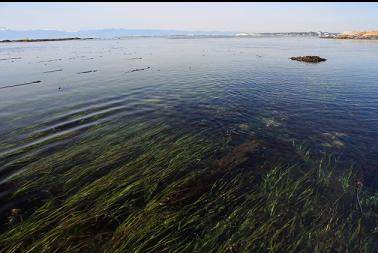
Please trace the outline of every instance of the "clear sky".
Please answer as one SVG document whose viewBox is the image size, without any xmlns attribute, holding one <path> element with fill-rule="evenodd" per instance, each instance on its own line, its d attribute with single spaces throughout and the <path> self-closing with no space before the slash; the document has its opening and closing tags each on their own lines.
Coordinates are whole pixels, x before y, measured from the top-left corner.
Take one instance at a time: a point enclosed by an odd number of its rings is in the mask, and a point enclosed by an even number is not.
<svg viewBox="0 0 378 253">
<path fill-rule="evenodd" d="M 103 3 L 99 2 L 93 3 L 50 3 L 0 3 L 0 28 L 23 30 L 30 29 L 53 29 L 71 31 L 91 29 L 115 28 L 154 29 L 165 29 L 215 31 L 252 32 L 320 31 L 338 32 L 349 31 L 378 30 L 378 3 L 368 2 L 362 3 L 342 2 L 334 3 L 253 3 L 236 2 L 180 3 L 115 3 Z"/>
</svg>

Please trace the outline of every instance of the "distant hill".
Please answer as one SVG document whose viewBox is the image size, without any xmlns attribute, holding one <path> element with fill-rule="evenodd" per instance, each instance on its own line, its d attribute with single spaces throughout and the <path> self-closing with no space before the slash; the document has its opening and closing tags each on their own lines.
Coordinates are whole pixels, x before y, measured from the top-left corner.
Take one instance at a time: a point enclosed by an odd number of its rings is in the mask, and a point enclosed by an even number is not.
<svg viewBox="0 0 378 253">
<path fill-rule="evenodd" d="M 40 39 L 63 38 L 73 37 L 88 38 L 111 38 L 129 36 L 158 36 L 181 35 L 217 35 L 230 36 L 236 34 L 233 32 L 205 31 L 191 31 L 169 30 L 145 29 L 106 29 L 86 30 L 74 32 L 61 31 L 57 30 L 12 30 L 4 29 L 0 31 L 0 40 L 8 40 L 31 39 Z"/>
<path fill-rule="evenodd" d="M 206 37 L 210 36 L 234 36 L 243 37 L 266 36 L 322 36 L 324 35 L 329 36 L 333 36 L 337 35 L 325 32 L 288 32 L 266 33 L 255 33 L 233 32 L 211 31 L 190 31 L 172 30 L 150 29 L 105 29 L 85 30 L 74 32 L 55 30 L 18 30 L 0 29 L 0 40 L 26 40 L 45 39 L 68 38 L 118 38 L 130 36 L 169 36 L 172 38 L 184 38 L 188 36 Z"/>
</svg>

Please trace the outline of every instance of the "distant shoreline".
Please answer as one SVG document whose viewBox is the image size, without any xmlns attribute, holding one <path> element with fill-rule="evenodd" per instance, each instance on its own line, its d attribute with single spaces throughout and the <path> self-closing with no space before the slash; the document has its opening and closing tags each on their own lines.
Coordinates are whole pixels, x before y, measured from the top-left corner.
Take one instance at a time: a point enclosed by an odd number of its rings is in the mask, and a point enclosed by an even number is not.
<svg viewBox="0 0 378 253">
<path fill-rule="evenodd" d="M 83 38 L 75 37 L 73 38 L 61 38 L 43 39 L 27 39 L 9 40 L 1 40 L 0 43 L 6 43 L 23 42 L 39 42 L 56 41 L 60 41 L 77 40 L 89 40 L 94 38 Z"/>
<path fill-rule="evenodd" d="M 312 32 L 308 33 L 271 33 L 249 34 L 225 35 L 175 35 L 153 36 L 140 36 L 140 35 L 116 37 L 112 38 L 101 38 L 104 39 L 111 39 L 134 38 L 144 38 L 142 37 L 151 38 L 166 38 L 171 39 L 194 38 L 242 38 L 275 37 L 291 37 L 295 38 L 302 37 L 317 37 L 323 39 L 338 39 L 361 40 L 378 40 L 377 32 L 370 33 L 364 32 L 346 33 L 336 34 L 316 35 Z M 32 39 L 20 39 L 10 40 L 8 39 L 4 40 L 0 40 L 0 43 L 8 43 L 31 42 L 39 42 L 60 41 L 83 40 L 90 40 L 97 39 L 90 37 L 86 38 L 74 37 L 68 37 L 66 38 L 54 38 Z"/>
</svg>

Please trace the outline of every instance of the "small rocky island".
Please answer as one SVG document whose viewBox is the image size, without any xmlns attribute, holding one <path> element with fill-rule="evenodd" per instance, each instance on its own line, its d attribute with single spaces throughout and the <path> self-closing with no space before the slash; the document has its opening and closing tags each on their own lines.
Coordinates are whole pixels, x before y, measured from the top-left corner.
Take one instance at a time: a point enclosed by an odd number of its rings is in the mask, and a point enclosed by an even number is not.
<svg viewBox="0 0 378 253">
<path fill-rule="evenodd" d="M 317 63 L 322 62 L 327 60 L 324 58 L 322 58 L 318 56 L 300 56 L 298 57 L 292 57 L 289 59 L 293 60 L 305 62 L 312 63 Z"/>
</svg>

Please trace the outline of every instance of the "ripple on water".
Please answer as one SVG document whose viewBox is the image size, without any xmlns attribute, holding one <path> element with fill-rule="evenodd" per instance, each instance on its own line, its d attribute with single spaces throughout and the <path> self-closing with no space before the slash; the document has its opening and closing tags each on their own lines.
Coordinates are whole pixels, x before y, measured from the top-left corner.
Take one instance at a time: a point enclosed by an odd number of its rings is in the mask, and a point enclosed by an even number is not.
<svg viewBox="0 0 378 253">
<path fill-rule="evenodd" d="M 287 58 L 313 49 L 313 41 L 302 39 L 282 39 L 267 38 L 258 41 L 248 40 L 219 39 L 216 44 L 205 40 L 129 40 L 121 41 L 123 53 L 120 45 L 114 45 L 112 41 L 94 41 L 83 46 L 85 42 L 60 44 L 59 49 L 49 43 L 42 45 L 7 46 L 1 50 L 1 59 L 20 58 L 11 63 L 6 60 L 0 62 L 4 79 L 19 83 L 21 70 L 24 76 L 39 78 L 45 85 L 13 87 L 11 92 L 0 93 L 0 132 L 3 136 L 0 151 L 1 164 L 9 168 L 21 157 L 35 154 L 64 139 L 68 141 L 101 124 L 108 126 L 138 118 L 146 122 L 160 118 L 178 129 L 188 129 L 193 132 L 205 130 L 220 136 L 225 134 L 236 135 L 241 139 L 250 134 L 267 132 L 315 144 L 314 149 L 321 145 L 332 151 L 337 150 L 349 154 L 356 163 L 363 157 L 372 165 L 378 162 L 378 144 L 377 120 L 378 110 L 376 60 L 372 55 L 378 50 L 376 46 L 357 43 L 336 47 L 329 41 L 319 42 L 319 49 L 328 60 L 326 65 L 312 66 L 291 63 Z M 151 65 L 150 71 L 140 71 L 126 76 L 125 71 L 142 69 Z M 77 75 L 81 71 L 98 70 L 98 73 Z M 65 69 L 58 74 L 43 74 L 43 72 L 55 71 Z M 356 51 L 361 61 L 356 62 L 348 59 L 356 59 Z M 64 87 L 57 97 L 57 87 Z M 84 69 L 81 60 L 88 60 Z M 27 62 L 41 62 L 33 65 Z M 344 58 L 340 60 L 341 51 Z"/>
</svg>

